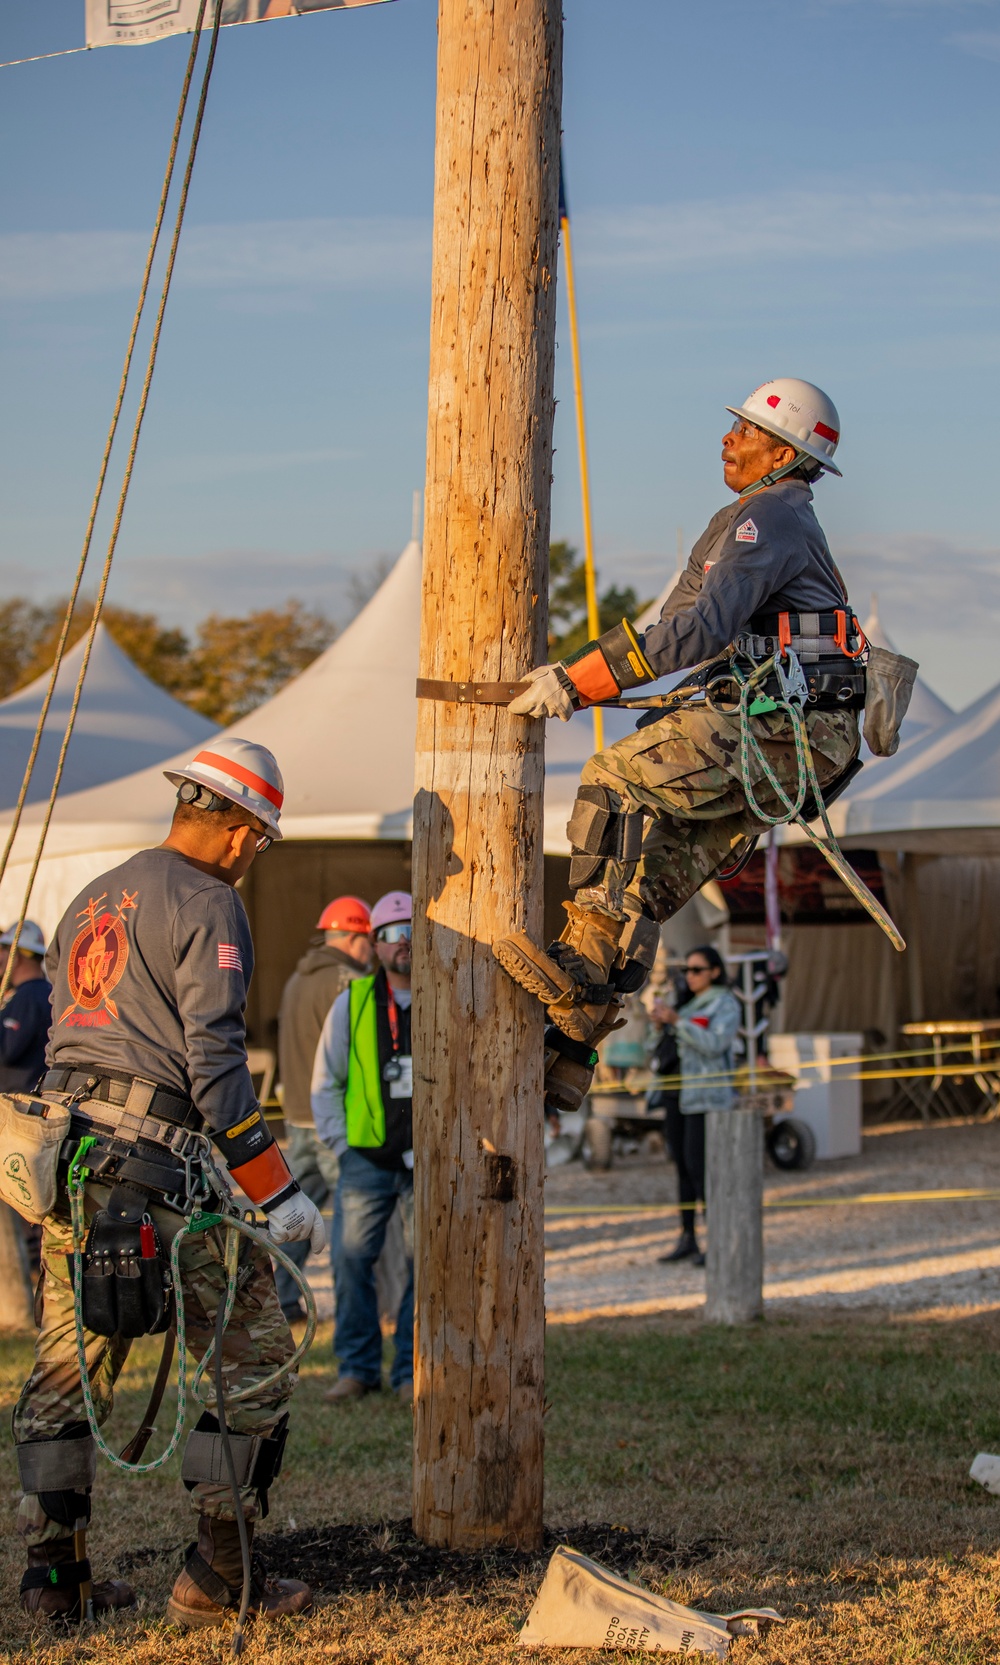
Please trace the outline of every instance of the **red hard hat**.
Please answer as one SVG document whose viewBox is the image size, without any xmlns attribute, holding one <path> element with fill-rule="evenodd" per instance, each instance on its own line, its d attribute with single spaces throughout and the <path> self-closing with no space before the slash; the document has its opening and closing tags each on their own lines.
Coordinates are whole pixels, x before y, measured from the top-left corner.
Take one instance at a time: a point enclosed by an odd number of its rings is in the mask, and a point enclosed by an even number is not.
<svg viewBox="0 0 1000 1665">
<path fill-rule="evenodd" d="M 317 929 L 325 931 L 339 931 L 347 933 L 361 933 L 368 934 L 370 930 L 370 910 L 365 902 L 354 896 L 342 896 L 331 901 L 323 911 L 317 923 Z"/>
</svg>

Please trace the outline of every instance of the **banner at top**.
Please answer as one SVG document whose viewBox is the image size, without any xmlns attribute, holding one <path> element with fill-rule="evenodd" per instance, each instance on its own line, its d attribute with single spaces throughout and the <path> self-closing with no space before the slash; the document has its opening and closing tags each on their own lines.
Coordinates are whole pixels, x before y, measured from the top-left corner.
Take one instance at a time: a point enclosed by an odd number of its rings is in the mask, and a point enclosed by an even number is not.
<svg viewBox="0 0 1000 1665">
<path fill-rule="evenodd" d="M 200 0 L 86 0 L 86 45 L 90 47 L 118 44 L 140 44 L 174 34 L 193 32 L 197 19 Z M 223 0 L 222 24 L 227 26 L 315 12 L 379 3 L 383 0 Z M 206 10 L 205 26 L 214 21 L 214 0 L 209 0 Z"/>
</svg>

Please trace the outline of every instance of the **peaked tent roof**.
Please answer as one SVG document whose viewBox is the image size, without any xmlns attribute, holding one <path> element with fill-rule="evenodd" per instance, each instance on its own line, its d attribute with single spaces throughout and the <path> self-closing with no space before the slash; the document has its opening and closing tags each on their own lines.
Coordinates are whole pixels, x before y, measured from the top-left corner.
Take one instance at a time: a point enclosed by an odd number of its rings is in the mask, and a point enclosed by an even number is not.
<svg viewBox="0 0 1000 1665">
<path fill-rule="evenodd" d="M 97 629 L 80 704 L 62 778 L 62 792 L 67 795 L 104 783 L 172 756 L 179 748 L 200 743 L 218 730 L 216 725 L 182 704 L 144 675 L 100 622 Z M 0 702 L 0 811 L 14 807 L 49 681 L 48 672 Z M 48 799 L 85 645 L 82 638 L 63 659 L 26 801 L 33 803 Z"/>
<path fill-rule="evenodd" d="M 831 808 L 834 830 L 854 846 L 959 855 L 1000 854 L 1000 684 L 940 727 L 906 743 L 896 755 L 861 774 L 857 787 Z"/>
<path fill-rule="evenodd" d="M 900 731 L 901 744 L 938 729 L 955 715 L 952 709 L 918 676 L 915 682 L 906 716 Z M 861 627 L 869 643 L 895 653 L 900 651 L 883 629 L 878 610 L 878 596 L 873 594 L 871 600 L 871 611 Z"/>
</svg>

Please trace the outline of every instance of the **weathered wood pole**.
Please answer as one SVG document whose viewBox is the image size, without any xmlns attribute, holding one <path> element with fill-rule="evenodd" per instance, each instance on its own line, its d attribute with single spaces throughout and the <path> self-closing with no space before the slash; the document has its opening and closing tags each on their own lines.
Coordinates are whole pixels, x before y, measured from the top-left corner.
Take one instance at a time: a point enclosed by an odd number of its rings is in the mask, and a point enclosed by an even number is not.
<svg viewBox="0 0 1000 1665">
<path fill-rule="evenodd" d="M 763 1130 L 761 1117 L 752 1095 L 746 1095 L 732 1111 L 707 1112 L 706 1135 L 706 1212 L 708 1228 L 705 1320 L 731 1326 L 749 1323 L 763 1316 L 763 1248 L 762 1225 L 763 1176 Z"/>
<path fill-rule="evenodd" d="M 542 1010 L 494 962 L 490 945 L 513 927 L 542 930 L 542 723 L 509 716 L 503 706 L 422 699 L 419 706 L 414 823 L 414 1081 L 416 1321 L 414 1472 L 414 1529 L 431 1544 L 466 1547 L 501 1542 L 538 1548 L 542 1535 L 543 1269 Z M 433 276 L 420 675 L 452 684 L 515 681 L 545 659 L 557 247 L 562 24 L 560 0 L 440 0 Z"/>
<path fill-rule="evenodd" d="M 30 1329 L 33 1324 L 33 1300 L 25 1247 L 20 1220 L 14 1211 L 5 1203 L 0 1203 L 0 1267 L 3 1275 L 0 1279 L 0 1333 Z"/>
</svg>

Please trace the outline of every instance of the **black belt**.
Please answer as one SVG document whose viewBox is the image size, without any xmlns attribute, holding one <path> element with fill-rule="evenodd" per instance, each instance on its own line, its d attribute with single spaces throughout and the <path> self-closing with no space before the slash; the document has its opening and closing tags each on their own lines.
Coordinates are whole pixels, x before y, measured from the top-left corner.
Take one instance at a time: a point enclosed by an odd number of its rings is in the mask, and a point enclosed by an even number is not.
<svg viewBox="0 0 1000 1665">
<path fill-rule="evenodd" d="M 131 1095 L 137 1112 L 169 1123 L 174 1126 L 198 1131 L 204 1126 L 203 1118 L 187 1097 L 144 1079 L 118 1072 L 72 1066 L 49 1068 L 38 1090 L 70 1094 L 83 1093 L 88 1098 L 123 1107 L 128 1103 Z M 135 1096 L 136 1088 L 144 1089 Z"/>
</svg>

